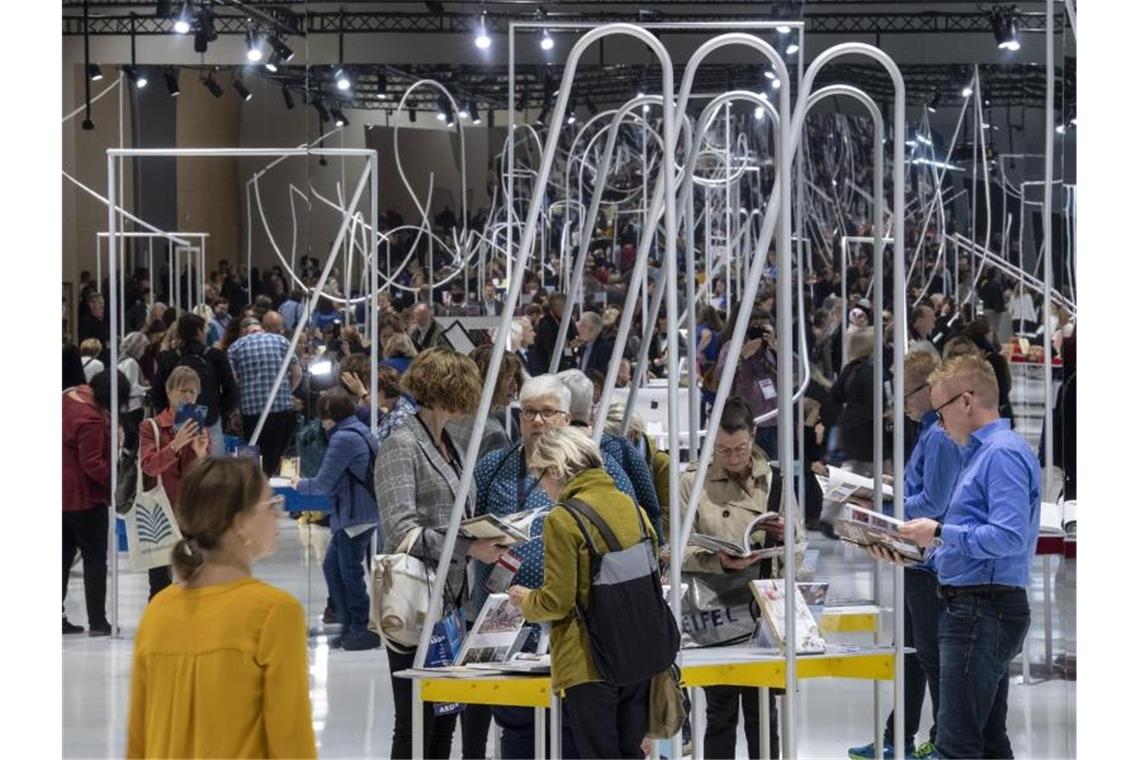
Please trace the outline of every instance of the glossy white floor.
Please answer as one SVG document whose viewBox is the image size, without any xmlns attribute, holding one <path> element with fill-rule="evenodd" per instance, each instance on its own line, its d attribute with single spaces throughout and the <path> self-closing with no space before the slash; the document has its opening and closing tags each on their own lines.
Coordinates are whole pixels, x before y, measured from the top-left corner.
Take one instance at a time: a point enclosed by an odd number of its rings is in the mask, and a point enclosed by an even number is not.
<svg viewBox="0 0 1140 760">
<path fill-rule="evenodd" d="M 255 568 L 260 578 L 293 592 L 307 607 L 312 628 L 310 673 L 313 718 L 321 756 L 343 758 L 376 758 L 388 755 L 392 722 L 391 693 L 386 659 L 381 652 L 329 651 L 320 618 L 325 602 L 325 586 L 317 565 L 307 572 L 294 523 L 282 522 L 279 553 Z M 65 757 L 123 757 L 133 634 L 146 599 L 146 574 L 128 573 L 120 577 L 120 616 L 122 639 L 89 639 L 85 636 L 68 636 L 63 640 L 63 744 Z M 875 725 L 881 726 L 890 707 L 890 686 L 882 685 L 882 716 L 873 716 L 872 686 L 867 682 L 833 680 L 804 682 L 801 689 L 799 756 L 806 758 L 845 757 L 847 747 L 872 740 Z M 1026 685 L 1011 686 L 1008 725 L 1016 755 L 1021 758 L 1068 758 L 1076 755 L 1076 689 L 1073 681 L 1054 680 Z M 859 552 L 813 533 L 812 547 L 821 550 L 815 577 L 832 581 L 831 599 L 868 599 L 872 592 L 872 562 Z M 1052 607 L 1055 626 L 1054 658 L 1063 654 L 1075 656 L 1075 562 L 1070 561 L 1056 573 L 1057 604 Z M 1028 644 L 1034 661 L 1042 659 L 1044 637 L 1042 595 L 1043 564 L 1038 560 L 1032 598 L 1034 622 Z M 73 576 L 66 606 L 71 621 L 85 624 L 79 568 Z M 930 721 L 928 700 L 921 732 L 927 731 Z M 737 750 L 742 758 L 746 753 L 742 732 Z"/>
</svg>

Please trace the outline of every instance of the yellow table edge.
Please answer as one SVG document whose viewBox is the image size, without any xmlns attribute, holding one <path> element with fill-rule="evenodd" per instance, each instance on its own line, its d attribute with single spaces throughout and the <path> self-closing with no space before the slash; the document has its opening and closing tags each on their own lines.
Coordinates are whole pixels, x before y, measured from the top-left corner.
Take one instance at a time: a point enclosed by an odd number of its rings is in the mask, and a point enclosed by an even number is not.
<svg viewBox="0 0 1140 760">
<path fill-rule="evenodd" d="M 872 633 L 877 630 L 879 615 L 875 612 L 845 613 L 830 613 L 825 611 L 822 617 L 820 626 L 823 633 Z"/>
<path fill-rule="evenodd" d="M 431 702 L 529 707 L 550 707 L 550 677 L 515 677 L 469 679 L 433 678 L 420 679 L 422 700 Z M 682 684 L 687 687 L 720 686 L 784 687 L 785 683 L 785 663 L 782 659 L 728 664 L 690 665 L 682 667 Z M 876 652 L 862 655 L 826 656 L 802 656 L 797 659 L 797 678 L 802 679 L 831 677 L 890 681 L 894 675 L 894 654 L 890 652 Z"/>
</svg>

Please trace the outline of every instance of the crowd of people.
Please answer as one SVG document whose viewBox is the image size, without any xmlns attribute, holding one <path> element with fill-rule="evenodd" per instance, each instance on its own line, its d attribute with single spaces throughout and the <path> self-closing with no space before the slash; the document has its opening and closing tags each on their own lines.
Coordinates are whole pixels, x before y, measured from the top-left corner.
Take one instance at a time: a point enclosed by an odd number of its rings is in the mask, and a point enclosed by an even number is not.
<svg viewBox="0 0 1140 760">
<path fill-rule="evenodd" d="M 330 543 L 322 565 L 330 599 L 324 622 L 341 626 L 329 646 L 351 651 L 385 649 L 395 715 L 390 757 L 412 756 L 412 682 L 393 675 L 412 666 L 418 653 L 370 617 L 368 546 L 417 558 L 444 577 L 446 602 L 470 627 L 491 593 L 507 593 L 528 620 L 524 651 L 535 652 L 549 637 L 554 687 L 564 691 L 562 730 L 565 757 L 642 757 L 650 682 L 607 683 L 579 612 L 591 605 L 591 548 L 611 537 L 625 550 L 648 536 L 655 563 L 681 562 L 684 574 L 751 580 L 795 573 L 779 559 L 744 559 L 692 546 L 669 557 L 669 461 L 636 413 L 623 431 L 624 405 L 597 408 L 605 371 L 618 361 L 618 387 L 633 383 L 641 339 L 649 339 L 644 377 L 668 376 L 666 323 L 656 318 L 647 332 L 638 306 L 627 346 L 615 345 L 622 299 L 592 297 L 624 286 L 637 229 L 616 258 L 599 255 L 589 268 L 586 305 L 571 312 L 554 266 L 527 273 L 498 376 L 490 377 L 490 335 L 471 334 L 479 345 L 469 356 L 455 351 L 440 317 L 502 314 L 501 270 L 491 267 L 482 290 L 472 281 L 433 292 L 420 262 L 405 271 L 406 288 L 378 293 L 379 331 L 367 336 L 368 303 L 342 304 L 338 269 L 306 314 L 306 290 L 289 290 L 279 267 L 257 275 L 222 263 L 207 278 L 204 303 L 181 312 L 152 297 L 149 272 L 138 269 L 122 294 L 127 317 L 116 368 L 111 368 L 104 288 L 84 278 L 77 343 L 65 344 L 63 371 L 63 594 L 77 554 L 82 557 L 88 635 L 110 635 L 105 609 L 111 470 L 118 458 L 141 462 L 142 488 L 161 480 L 183 532 L 169 566 L 150 571 L 150 598 L 136 634 L 127 755 L 315 756 L 316 750 L 308 696 L 306 622 L 296 598 L 254 578 L 251 564 L 273 552 L 283 503 L 267 485 L 291 453 L 302 462 L 291 486 L 300 494 L 328 496 Z M 811 369 L 795 446 L 817 473 L 828 464 L 871 475 L 878 429 L 888 473 L 892 436 L 903 435 L 907 455 L 899 513 L 905 535 L 929 549 L 925 565 L 906 568 L 906 711 L 906 747 L 918 757 L 1012 757 L 1005 728 L 1009 662 L 1020 648 L 1030 620 L 1025 592 L 1038 522 L 1041 465 L 1063 467 L 1065 498 L 1075 498 L 1075 325 L 1064 312 L 1043 328 L 1039 305 L 995 270 L 984 272 L 975 296 L 961 301 L 912 288 L 905 346 L 894 345 L 891 313 L 883 313 L 884 380 L 890 381 L 894 352 L 905 352 L 904 398 L 874 386 L 875 334 L 869 256 L 858 250 L 850 260 L 843 294 L 839 271 L 822 261 L 804 281 L 806 356 L 778 342 L 774 268 L 753 304 L 734 303 L 723 278 L 697 273 L 702 291 L 689 376 L 702 390 L 702 421 L 722 383 L 730 397 L 716 426 L 712 463 L 700 490 L 694 531 L 736 541 L 757 514 L 778 510 L 780 518 L 749 537 L 758 548 L 778 545 L 785 518 L 793 521 L 798 567 L 807 530 L 832 538 L 844 504 L 824 501 L 815 477 L 799 483 L 778 444 L 776 409 L 779 351 L 791 351 Z M 1064 363 L 1054 463 L 1035 453 L 1013 429 L 1009 340 L 1054 341 Z M 449 757 L 458 722 L 465 757 L 484 757 L 491 719 L 502 729 L 502 758 L 533 757 L 537 725 L 531 708 L 467 706 L 458 714 L 423 705 L 425 756 Z M 458 538 L 449 567 L 438 567 L 484 383 L 495 386 L 464 515 L 534 515 L 526 542 L 509 547 L 490 539 Z M 734 757 L 740 705 L 750 758 L 761 754 L 757 688 L 708 687 L 704 757 Z M 614 535 L 585 529 L 564 502 L 586 501 Z M 736 372 L 723 376 L 733 329 L 742 317 L 748 326 Z M 937 719 L 928 742 L 915 745 L 925 688 Z M 797 484 L 807 491 L 802 513 L 783 515 L 781 489 Z M 117 384 L 122 456 L 111 450 L 111 385 Z M 686 504 L 697 487 L 695 461 L 683 465 L 679 497 Z M 259 459 L 226 455 L 227 442 L 256 445 Z M 315 259 L 303 258 L 299 275 L 310 286 L 320 274 Z M 903 403 L 909 424 L 892 430 L 890 408 Z M 607 425 L 599 445 L 587 435 L 599 415 Z M 779 727 L 772 709 L 771 753 L 779 754 Z M 505 582 L 494 571 L 506 557 L 515 571 Z M 203 707 L 186 714 L 169 708 L 188 699 Z M 853 757 L 873 757 L 874 743 L 850 749 Z M 63 615 L 64 634 L 83 632 Z M 183 420 L 186 407 L 201 407 L 201 416 Z M 565 348 L 556 356 L 557 336 L 566 327 Z M 876 560 L 902 560 L 876 549 Z"/>
</svg>

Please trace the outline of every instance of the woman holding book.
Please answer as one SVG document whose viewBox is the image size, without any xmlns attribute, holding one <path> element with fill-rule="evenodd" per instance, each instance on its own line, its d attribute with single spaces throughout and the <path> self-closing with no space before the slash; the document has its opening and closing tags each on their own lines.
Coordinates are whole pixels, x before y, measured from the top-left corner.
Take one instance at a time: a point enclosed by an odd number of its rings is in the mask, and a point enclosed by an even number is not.
<svg viewBox="0 0 1140 760">
<path fill-rule="evenodd" d="M 781 481 L 770 465 L 762 449 L 754 443 L 753 410 L 742 397 L 732 397 L 726 402 L 714 443 L 714 455 L 698 498 L 697 513 L 692 532 L 740 544 L 747 540 L 751 550 L 775 545 L 783 530 L 782 517 L 763 521 L 744 535 L 754 521 L 766 512 L 779 511 Z M 737 716 L 742 703 L 749 757 L 759 757 L 759 689 L 717 685 L 706 688 L 707 718 L 704 740 L 704 756 L 710 760 L 735 757 Z M 743 588 L 749 580 L 778 577 L 778 557 L 774 563 L 759 552 L 741 558 L 723 550 L 714 551 L 690 544 L 684 548 L 682 568 L 685 572 L 737 576 Z M 683 508 L 688 504 L 693 490 L 697 467 L 694 461 L 682 475 L 680 483 L 680 502 Z M 779 757 L 778 724 L 774 693 L 770 693 L 770 748 L 772 757 Z M 802 526 L 797 525 L 797 534 L 802 534 Z"/>
</svg>

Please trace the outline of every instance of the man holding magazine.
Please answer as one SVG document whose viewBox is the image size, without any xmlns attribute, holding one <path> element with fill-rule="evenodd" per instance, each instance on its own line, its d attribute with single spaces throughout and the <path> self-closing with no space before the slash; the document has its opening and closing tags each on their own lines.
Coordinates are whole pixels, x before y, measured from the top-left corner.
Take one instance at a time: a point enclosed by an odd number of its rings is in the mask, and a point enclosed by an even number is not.
<svg viewBox="0 0 1140 760">
<path fill-rule="evenodd" d="M 929 377 L 931 402 L 941 425 L 954 442 L 963 447 L 963 464 L 942 523 L 927 517 L 907 521 L 899 532 L 921 546 L 935 547 L 930 559 L 938 575 L 939 594 L 947 604 L 939 626 L 940 674 L 936 756 L 944 758 L 1013 758 L 1006 727 L 1010 663 L 1020 650 L 1031 620 L 1026 590 L 1040 522 L 1040 467 L 1031 449 L 998 412 L 998 385 L 993 369 L 985 360 L 971 355 L 950 359 Z"/>
<path fill-rule="evenodd" d="M 748 537 L 743 536 L 755 519 L 771 509 L 769 504 L 779 503 L 780 480 L 773 471 L 762 449 L 756 444 L 752 410 L 744 398 L 732 397 L 726 402 L 714 443 L 714 453 L 698 503 L 693 532 L 739 544 L 747 540 L 747 550 L 774 546 L 783 532 L 783 518 L 759 522 Z M 717 685 L 706 688 L 707 718 L 704 740 L 704 755 L 708 760 L 735 758 L 737 715 L 743 702 L 749 757 L 759 757 L 759 689 Z M 741 557 L 722 549 L 715 551 L 691 543 L 684 549 L 682 569 L 690 573 L 733 574 L 741 576 L 742 584 L 752 579 L 776 577 L 771 561 L 758 551 Z M 770 749 L 772 757 L 779 757 L 778 723 L 774 694 L 770 694 Z M 689 501 L 696 473 L 696 461 L 681 475 L 680 502 L 684 507 Z"/>
<path fill-rule="evenodd" d="M 939 624 L 944 604 L 938 595 L 938 579 L 930 562 L 920 565 L 908 566 L 905 571 L 904 644 L 915 649 L 915 653 L 906 655 L 904 662 L 905 725 L 905 745 L 907 757 L 926 758 L 934 751 L 939 705 Z M 962 456 L 960 449 L 937 423 L 938 417 L 931 402 L 930 376 L 940 364 L 938 355 L 928 350 L 916 349 L 907 354 L 904 370 L 904 403 L 907 416 L 920 424 L 913 451 L 907 458 L 904 476 L 904 519 L 930 518 L 939 522 L 943 519 L 961 466 Z M 934 723 L 931 728 L 929 741 L 916 748 L 915 743 L 927 684 L 930 689 Z M 883 744 L 884 758 L 894 758 L 894 715 L 887 718 Z M 874 758 L 876 748 L 873 743 L 848 749 L 849 758 Z M 868 552 L 878 558 L 884 557 L 875 547 Z M 851 498 L 861 506 L 872 506 L 858 499 Z"/>
</svg>

